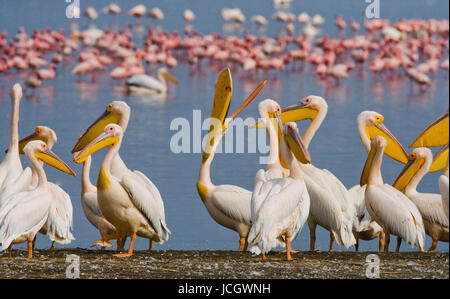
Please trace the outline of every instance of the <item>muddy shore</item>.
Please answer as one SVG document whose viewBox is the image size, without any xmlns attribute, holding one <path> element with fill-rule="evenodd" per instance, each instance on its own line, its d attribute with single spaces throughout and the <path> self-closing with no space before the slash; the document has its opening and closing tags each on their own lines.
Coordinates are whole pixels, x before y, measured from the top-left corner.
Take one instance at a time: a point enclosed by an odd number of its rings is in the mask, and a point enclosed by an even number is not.
<svg viewBox="0 0 450 299">
<path fill-rule="evenodd" d="M 74 249 L 34 250 L 32 260 L 26 259 L 26 250 L 13 250 L 13 258 L 8 258 L 7 252 L 0 253 L 0 278 L 66 278 L 66 271 L 73 262 L 67 260 L 67 256 L 74 255 L 79 256 L 79 278 L 86 279 L 96 279 L 157 278 L 168 279 L 172 278 L 191 279 L 205 278 L 234 279 L 270 279 L 274 278 L 289 279 L 307 279 L 312 278 L 339 279 L 366 278 L 366 271 L 369 264 L 365 261 L 370 252 L 301 252 L 293 254 L 293 261 L 286 261 L 284 254 L 275 252 L 269 254 L 266 262 L 261 261 L 260 257 L 254 256 L 247 252 L 243 253 L 232 251 L 177 251 L 171 250 L 150 252 L 146 251 L 136 251 L 131 258 L 122 259 L 112 256 L 113 251 L 90 250 L 78 248 Z M 407 279 L 412 278 L 449 279 L 449 253 L 438 253 L 400 252 L 402 253 L 375 253 L 379 258 L 379 277 L 388 279 L 395 278 Z M 72 266 L 68 271 L 69 275 L 75 273 Z"/>
</svg>

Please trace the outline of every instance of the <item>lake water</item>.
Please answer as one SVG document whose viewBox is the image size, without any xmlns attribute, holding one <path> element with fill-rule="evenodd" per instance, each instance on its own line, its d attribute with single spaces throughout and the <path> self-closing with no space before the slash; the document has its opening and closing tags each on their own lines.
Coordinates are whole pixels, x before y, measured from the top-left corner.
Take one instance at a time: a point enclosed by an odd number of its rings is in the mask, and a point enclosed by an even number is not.
<svg viewBox="0 0 450 299">
<path fill-rule="evenodd" d="M 170 72 L 180 80 L 180 85 L 170 87 L 166 101 L 145 97 L 129 96 L 113 86 L 118 83 L 112 81 L 106 73 L 99 75 L 93 83 L 88 76 L 79 83 L 70 73 L 77 61 L 73 58 L 56 67 L 57 76 L 36 89 L 25 88 L 20 110 L 19 132 L 22 137 L 31 134 L 35 126 L 44 125 L 53 128 L 59 137 L 53 150 L 78 173 L 77 179 L 47 167 L 48 180 L 58 183 L 71 197 L 74 209 L 73 233 L 76 239 L 66 247 L 88 247 L 99 238 L 99 233 L 85 218 L 80 202 L 81 182 L 81 166 L 72 162 L 71 149 L 80 135 L 104 110 L 106 105 L 113 100 L 125 100 L 132 109 L 131 119 L 121 150 L 121 156 L 130 169 L 138 169 L 147 174 L 159 189 L 165 205 L 167 223 L 172 233 L 168 242 L 162 245 L 155 244 L 155 249 L 236 250 L 238 245 L 238 234 L 215 223 L 206 210 L 197 193 L 196 182 L 201 161 L 201 153 L 175 154 L 170 150 L 170 140 L 175 132 L 169 129 L 173 119 L 183 117 L 191 122 L 194 108 L 200 110 L 204 119 L 209 117 L 218 70 L 204 66 L 201 72 L 192 74 L 188 65 L 180 64 Z M 314 165 L 331 171 L 349 188 L 357 184 L 367 155 L 360 141 L 356 126 L 356 117 L 363 110 L 374 110 L 384 115 L 386 125 L 405 147 L 433 120 L 448 109 L 449 86 L 448 73 L 441 71 L 433 77 L 433 84 L 425 93 L 419 94 L 416 87 L 411 91 L 409 79 L 385 80 L 367 72 L 363 78 L 355 72 L 339 86 L 329 87 L 314 77 L 308 65 L 303 71 L 289 69 L 278 72 L 276 79 L 271 77 L 268 83 L 253 103 L 240 115 L 244 118 L 258 116 L 257 103 L 266 98 L 273 98 L 285 107 L 310 94 L 320 95 L 327 99 L 329 107 L 328 116 L 309 147 Z M 274 36 L 285 26 L 269 19 L 275 11 L 271 0 L 237 1 L 209 0 L 164 0 L 146 3 L 148 8 L 156 4 L 165 12 L 165 20 L 159 21 L 142 18 L 143 30 L 133 30 L 137 46 L 151 24 L 170 31 L 176 30 L 181 33 L 184 25 L 182 13 L 188 7 L 197 15 L 193 25 L 200 33 L 225 32 L 219 10 L 225 7 L 240 7 L 247 17 L 246 26 L 252 34 L 258 34 L 248 20 L 258 12 L 270 20 L 264 34 Z M 66 18 L 65 9 L 68 4 L 62 0 L 54 1 L 1 1 L 0 6 L 0 30 L 7 30 L 9 39 L 23 25 L 29 35 L 34 28 L 69 29 L 72 21 L 82 29 L 90 23 L 84 16 L 74 21 Z M 233 184 L 252 190 L 255 172 L 264 166 L 258 163 L 260 154 L 216 154 L 211 173 L 214 184 Z M 333 37 L 337 32 L 333 19 L 341 13 L 347 21 L 350 16 L 362 24 L 363 12 L 367 4 L 364 0 L 328 1 L 300 1 L 294 0 L 289 9 L 296 14 L 305 11 L 312 15 L 319 12 L 326 20 L 322 30 Z M 395 1 L 380 0 L 380 16 L 394 21 L 404 18 L 448 18 L 449 2 L 444 0 L 410 1 Z M 0 76 L 0 147 L 8 148 L 10 108 L 9 90 L 15 82 L 24 82 L 25 76 L 13 70 Z M 259 82 L 265 79 L 262 75 L 249 79 L 237 70 L 233 72 L 233 96 L 230 111 L 234 110 Z M 95 22 L 99 28 L 123 26 L 128 23 L 135 24 L 135 20 L 125 15 L 107 16 L 101 14 Z M 384 158 L 382 171 L 385 182 L 392 183 L 404 166 L 388 158 Z M 427 174 L 417 189 L 422 192 L 438 193 L 438 173 Z M 293 244 L 294 249 L 309 250 L 309 233 L 306 225 Z M 321 250 L 328 250 L 329 233 L 318 227 L 316 247 Z M 95 182 L 105 149 L 94 155 L 90 179 Z M 377 250 L 378 240 L 360 242 L 360 250 Z M 40 248 L 50 247 L 48 237 L 39 234 L 36 246 Z M 117 1 L 125 12 L 140 1 Z M 149 240 L 138 238 L 135 249 L 146 249 Z M 111 1 L 89 1 L 98 11 Z M 448 243 L 439 243 L 438 251 L 449 251 Z M 88 1 L 80 0 L 82 12 L 88 6 Z M 412 250 L 411 246 L 403 244 L 402 250 Z M 348 250 L 336 245 L 335 250 Z M 432 241 L 427 237 L 427 248 Z"/>
</svg>

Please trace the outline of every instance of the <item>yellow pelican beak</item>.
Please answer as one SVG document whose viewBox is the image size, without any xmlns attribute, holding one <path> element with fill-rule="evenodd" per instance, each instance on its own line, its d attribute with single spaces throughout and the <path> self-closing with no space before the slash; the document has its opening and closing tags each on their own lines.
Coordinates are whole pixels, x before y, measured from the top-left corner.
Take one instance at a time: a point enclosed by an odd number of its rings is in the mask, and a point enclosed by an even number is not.
<svg viewBox="0 0 450 299">
<path fill-rule="evenodd" d="M 449 144 L 446 144 L 435 156 L 433 160 L 432 164 L 430 167 L 429 172 L 435 172 L 445 168 L 447 166 L 449 154 Z"/>
<path fill-rule="evenodd" d="M 205 148 L 202 154 L 202 164 L 209 158 L 211 152 L 215 145 L 215 141 L 218 136 L 225 133 L 231 122 L 244 108 L 248 106 L 259 93 L 267 82 L 265 79 L 248 97 L 232 115 L 227 119 L 232 93 L 232 79 L 230 70 L 227 68 L 219 74 L 217 81 L 216 86 L 213 104 L 211 112 L 210 123 Z"/>
<path fill-rule="evenodd" d="M 162 76 L 167 80 L 177 85 L 179 84 L 179 82 L 176 78 L 165 72 L 161 74 L 163 75 Z"/>
<path fill-rule="evenodd" d="M 377 150 L 375 147 L 371 147 L 362 172 L 360 180 L 360 186 L 366 185 L 368 182 L 369 175 L 372 164 Z"/>
<path fill-rule="evenodd" d="M 79 152 L 74 153 L 74 162 L 77 163 L 83 163 L 87 158 L 89 156 L 99 150 L 105 147 L 109 146 L 113 146 L 119 143 L 119 137 L 117 137 L 113 136 L 111 132 L 102 131 L 99 135 L 84 148 Z"/>
<path fill-rule="evenodd" d="M 409 146 L 409 148 L 416 147 L 432 147 L 441 146 L 449 143 L 449 112 L 448 109 L 445 113 L 438 118 L 421 133 Z"/>
<path fill-rule="evenodd" d="M 26 137 L 25 137 L 19 141 L 18 146 L 19 144 L 19 154 L 25 154 L 23 148 L 31 141 L 40 139 L 38 137 L 37 127 L 36 130 L 36 131 L 30 135 Z M 47 141 L 42 140 L 45 142 Z"/>
<path fill-rule="evenodd" d="M 384 150 L 385 154 L 395 160 L 405 164 L 408 162 L 408 156 L 402 145 L 398 141 L 394 136 L 386 127 L 382 122 L 385 120 L 381 117 L 376 123 L 370 126 L 365 126 L 365 131 L 369 139 L 370 140 L 376 136 L 381 136 L 385 138 L 387 142 L 387 144 Z"/>
<path fill-rule="evenodd" d="M 304 164 L 310 164 L 311 162 L 310 154 L 304 145 L 302 141 L 301 137 L 298 132 L 298 130 L 295 130 L 289 126 L 287 134 L 284 135 L 284 137 L 288 146 L 291 150 L 298 161 Z"/>
<path fill-rule="evenodd" d="M 408 158 L 409 160 L 397 178 L 393 185 L 393 187 L 400 191 L 404 190 L 411 180 L 412 178 L 417 172 L 423 164 L 424 163 L 424 159 L 416 159 L 416 155 L 413 153 L 411 154 L 410 154 Z"/>
<path fill-rule="evenodd" d="M 308 104 L 298 103 L 282 109 L 281 112 L 281 120 L 283 125 L 289 122 L 296 122 L 302 120 L 309 119 L 313 120 L 317 116 L 318 110 L 310 108 Z M 264 128 L 264 124 L 261 120 L 256 123 L 249 128 Z M 269 117 L 273 117 L 270 114 Z"/>
<path fill-rule="evenodd" d="M 102 132 L 107 125 L 111 123 L 118 124 L 121 118 L 121 116 L 112 112 L 111 113 L 112 105 L 113 104 L 109 104 L 106 109 L 104 113 L 92 124 L 78 140 L 73 149 L 72 148 L 72 153 L 79 152 L 97 136 Z"/>
<path fill-rule="evenodd" d="M 34 153 L 36 159 L 40 160 L 49 165 L 61 171 L 71 175 L 76 176 L 75 172 L 64 162 L 55 154 L 51 151 L 47 149 L 45 152 L 38 152 Z"/>
</svg>

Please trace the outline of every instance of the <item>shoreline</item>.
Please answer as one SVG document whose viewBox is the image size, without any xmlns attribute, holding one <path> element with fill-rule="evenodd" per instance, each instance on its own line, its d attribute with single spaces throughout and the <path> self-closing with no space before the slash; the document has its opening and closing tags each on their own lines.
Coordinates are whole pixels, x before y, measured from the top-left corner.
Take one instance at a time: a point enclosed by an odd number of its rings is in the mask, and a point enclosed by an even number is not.
<svg viewBox="0 0 450 299">
<path fill-rule="evenodd" d="M 356 279 L 367 278 L 366 272 L 368 267 L 372 267 L 374 260 L 366 259 L 371 253 L 379 257 L 379 278 L 388 279 L 409 279 L 414 278 L 437 279 L 449 279 L 449 252 L 402 252 L 398 253 L 392 252 L 387 253 L 369 252 L 347 252 L 343 251 L 329 252 L 313 252 L 305 251 L 292 254 L 293 261 L 286 261 L 284 253 L 270 252 L 267 256 L 268 260 L 264 263 L 259 256 L 252 256 L 250 252 L 224 251 L 194 251 L 166 250 L 158 251 L 136 250 L 131 258 L 117 258 L 112 255 L 116 252 L 109 250 L 94 250 L 78 248 L 67 249 L 43 250 L 39 249 L 33 250 L 33 260 L 26 259 L 26 250 L 12 250 L 13 258 L 8 258 L 7 252 L 0 253 L 0 279 L 33 278 L 64 279 L 76 272 L 77 264 L 76 258 L 79 264 L 79 276 L 74 278 L 89 279 L 205 279 L 318 279 Z"/>
</svg>

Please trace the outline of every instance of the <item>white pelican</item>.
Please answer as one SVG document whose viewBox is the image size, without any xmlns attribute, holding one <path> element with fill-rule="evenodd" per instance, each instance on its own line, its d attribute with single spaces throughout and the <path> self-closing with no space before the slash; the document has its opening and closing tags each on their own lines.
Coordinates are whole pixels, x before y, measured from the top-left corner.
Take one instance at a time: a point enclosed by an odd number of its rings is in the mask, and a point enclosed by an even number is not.
<svg viewBox="0 0 450 299">
<path fill-rule="evenodd" d="M 239 251 L 244 251 L 247 247 L 247 238 L 250 228 L 251 214 L 250 209 L 251 193 L 250 191 L 234 185 L 221 185 L 217 186 L 212 183 L 210 173 L 210 167 L 214 157 L 216 149 L 222 137 L 225 133 L 231 121 L 253 100 L 263 87 L 267 80 L 263 81 L 257 88 L 230 117 L 226 119 L 232 94 L 232 83 L 231 74 L 229 69 L 225 69 L 219 76 L 217 80 L 216 87 L 211 115 L 210 126 L 207 138 L 206 146 L 202 155 L 202 163 L 200 167 L 198 179 L 196 184 L 199 195 L 212 218 L 219 224 L 237 232 L 240 236 L 239 243 Z"/>
<path fill-rule="evenodd" d="M 105 112 L 91 125 L 79 139 L 72 150 L 74 154 L 80 151 L 96 137 L 101 133 L 107 124 L 112 123 L 118 124 L 122 129 L 125 134 L 130 117 L 131 109 L 124 101 L 114 101 L 107 105 Z M 127 168 L 127 167 L 121 158 L 119 152 L 112 158 L 111 167 L 111 174 L 120 180 L 125 174 L 134 174 L 137 178 L 136 182 L 138 182 L 151 193 L 155 187 L 153 183 L 149 180 L 145 174 L 137 170 L 133 171 Z M 152 250 L 152 238 L 149 241 L 149 250 Z M 115 236 L 110 236 L 110 239 L 116 239 Z M 163 205 L 162 200 L 159 204 Z"/>
<path fill-rule="evenodd" d="M 292 260 L 291 253 L 291 240 L 294 239 L 301 230 L 308 217 L 310 205 L 310 199 L 302 178 L 303 176 L 297 160 L 303 163 L 310 163 L 309 153 L 304 146 L 298 133 L 298 129 L 295 123 L 291 122 L 286 124 L 283 128 L 282 140 L 280 142 L 280 148 L 290 171 L 288 177 L 284 178 L 276 178 L 270 179 L 266 178 L 264 170 L 259 170 L 256 175 L 254 188 L 251 201 L 252 215 L 252 226 L 248 237 L 251 245 L 250 249 L 254 254 L 258 254 L 262 253 L 263 260 L 266 260 L 265 254 L 275 247 L 281 245 L 286 245 L 286 260 Z"/>
<path fill-rule="evenodd" d="M 383 228 L 386 239 L 383 250 L 387 253 L 389 248 L 390 234 L 394 234 L 403 239 L 408 243 L 422 251 L 424 250 L 425 234 L 425 230 L 421 214 L 415 205 L 402 193 L 390 185 L 383 183 L 380 170 L 384 151 L 387 145 L 386 139 L 381 136 L 377 136 L 371 139 L 371 147 L 361 177 L 360 186 L 366 185 L 365 198 L 365 203 L 367 210 L 372 218 Z"/>
<path fill-rule="evenodd" d="M 356 241 L 352 232 L 352 227 L 356 217 L 353 205 L 348 191 L 345 187 L 332 173 L 325 169 L 319 169 L 311 164 L 299 164 L 303 174 L 305 183 L 311 200 L 308 224 L 310 231 L 310 250 L 314 250 L 316 237 L 315 232 L 317 224 L 330 231 L 330 242 L 329 251 L 333 251 L 333 243 L 335 239 L 339 245 L 347 247 L 354 245 Z M 311 141 L 324 119 L 327 113 L 328 106 L 326 102 L 322 97 L 311 95 L 299 101 L 300 103 L 283 109 L 281 119 L 283 123 L 295 115 L 295 119 L 311 119 L 311 122 L 301 137 L 307 150 Z"/>
<path fill-rule="evenodd" d="M 91 156 L 88 156 L 86 160 L 83 164 L 82 176 L 81 185 L 82 183 L 81 201 L 82 207 L 85 215 L 89 222 L 99 230 L 101 237 L 102 238 L 91 246 L 99 245 L 103 248 L 113 246 L 108 240 L 110 240 L 109 236 L 116 235 L 118 234 L 116 228 L 107 220 L 103 216 L 99 207 L 97 199 L 97 187 L 92 184 L 90 180 L 90 174 Z M 118 244 L 118 250 L 123 249 L 123 244 Z"/>
<path fill-rule="evenodd" d="M 447 165 L 445 170 L 443 174 L 439 178 L 438 184 L 439 188 L 442 198 L 442 205 L 444 209 L 444 213 L 446 214 L 448 220 L 449 218 L 449 172 L 448 159 L 447 161 Z"/>
<path fill-rule="evenodd" d="M 10 126 L 10 142 L 7 154 L 3 161 L 0 164 L 0 191 L 2 190 L 3 186 L 8 185 L 13 182 L 19 177 L 23 170 L 18 151 L 19 133 L 18 134 L 19 111 L 20 102 L 22 97 L 22 89 L 20 84 L 16 83 L 13 87 L 10 93 L 12 108 Z"/>
<path fill-rule="evenodd" d="M 40 229 L 48 222 L 56 195 L 53 188 L 49 187 L 46 176 L 42 166 L 38 160 L 42 161 L 62 171 L 75 176 L 75 174 L 65 163 L 49 150 L 47 145 L 43 141 L 35 140 L 28 143 L 24 148 L 25 154 L 33 169 L 37 173 L 38 179 L 38 183 L 37 187 L 30 191 L 25 191 L 14 194 L 12 199 L 5 204 L 0 212 L 0 252 L 9 247 L 9 254 L 11 257 L 11 245 L 26 242 L 28 246 L 28 258 L 32 258 L 32 246 L 35 236 Z"/>
<path fill-rule="evenodd" d="M 439 177 L 438 183 L 441 194 L 444 211 L 448 219 L 449 213 L 448 192 L 448 168 L 449 146 L 449 112 L 448 110 L 440 116 L 423 131 L 409 146 L 410 148 L 415 147 L 432 147 L 443 146 L 436 155 L 430 168 L 430 172 L 438 171 L 446 167 L 444 174 Z"/>
<path fill-rule="evenodd" d="M 429 171 L 433 159 L 431 150 L 427 148 L 416 148 L 409 156 L 409 161 L 404 168 L 396 180 L 393 186 L 404 193 L 417 207 L 421 214 L 423 219 L 426 234 L 430 236 L 432 240 L 432 244 L 428 251 L 434 251 L 437 245 L 438 241 L 449 242 L 449 221 L 444 212 L 442 204 L 442 197 L 440 194 L 424 193 L 420 193 L 417 191 L 417 187 L 421 180 Z"/>
<path fill-rule="evenodd" d="M 123 130 L 120 125 L 112 124 L 108 124 L 105 128 L 97 137 L 80 152 L 75 153 L 74 158 L 74 162 L 79 163 L 84 162 L 89 155 L 105 147 L 109 148 L 101 167 L 97 182 L 97 198 L 100 209 L 105 218 L 114 225 L 118 233 L 116 236 L 112 236 L 108 239 L 113 239 L 131 237 L 129 248 L 127 253 L 116 254 L 117 257 L 130 257 L 133 252 L 134 243 L 137 235 L 144 237 L 161 244 L 168 240 L 170 232 L 165 223 L 164 205 L 159 191 L 147 177 L 139 172 L 134 172 L 128 171 L 119 178 L 112 175 L 113 157 L 118 154 L 123 137 Z M 103 241 L 108 241 L 106 237 L 102 237 Z"/>
<path fill-rule="evenodd" d="M 55 242 L 62 244 L 69 244 L 74 238 L 70 230 L 72 225 L 73 213 L 73 209 L 70 197 L 60 186 L 51 182 L 47 182 L 47 187 L 51 190 L 54 197 L 47 222 L 43 226 L 39 232 L 49 237 L 52 242 L 51 250 L 55 247 Z M 38 176 L 36 172 L 27 167 L 15 181 L 8 185 L 4 186 L 0 194 L 0 208 L 13 198 L 15 198 L 11 195 L 24 191 L 32 191 L 38 184 Z M 39 140 L 44 141 L 47 146 L 48 150 L 52 150 L 53 146 L 57 141 L 57 136 L 53 130 L 45 126 L 36 126 L 34 133 L 20 140 L 18 144 L 18 150 L 19 154 L 24 154 L 24 147 L 30 142 L 34 140 Z M 43 168 L 43 161 L 38 161 L 41 165 Z"/>
<path fill-rule="evenodd" d="M 380 114 L 374 111 L 362 111 L 357 118 L 357 126 L 360 138 L 363 145 L 368 154 L 370 150 L 370 142 L 373 137 L 381 135 L 386 139 L 387 145 L 384 151 L 385 154 L 395 160 L 405 164 L 408 160 L 406 152 L 402 146 L 394 136 L 383 123 L 384 117 Z M 371 240 L 379 236 L 379 251 L 382 252 L 384 245 L 385 236 L 382 227 L 375 221 L 371 218 L 365 207 L 364 195 L 366 186 L 361 186 L 358 184 L 351 188 L 349 191 L 354 202 L 356 210 L 358 222 L 354 227 L 354 233 L 357 240 L 356 249 L 358 251 L 359 239 L 366 240 Z M 381 180 L 381 172 L 378 174 Z"/>
<path fill-rule="evenodd" d="M 166 79 L 172 82 L 175 84 L 179 84 L 177 80 L 173 77 L 169 75 L 166 68 L 163 67 L 158 69 L 157 73 L 158 75 L 158 79 L 145 74 L 135 75 L 130 78 L 126 80 L 126 84 L 128 92 L 134 94 L 158 94 L 167 95 L 167 86 Z"/>
</svg>

